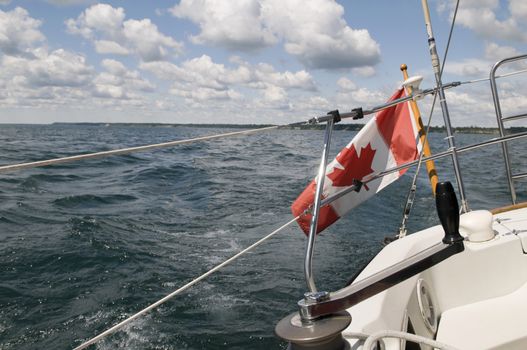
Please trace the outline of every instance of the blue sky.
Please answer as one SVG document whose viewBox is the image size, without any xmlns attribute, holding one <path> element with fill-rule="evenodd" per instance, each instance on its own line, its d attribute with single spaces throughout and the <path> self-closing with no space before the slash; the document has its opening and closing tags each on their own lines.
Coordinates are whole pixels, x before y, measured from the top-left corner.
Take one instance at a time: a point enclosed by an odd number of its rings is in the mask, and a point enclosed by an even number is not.
<svg viewBox="0 0 527 350">
<path fill-rule="evenodd" d="M 384 102 L 402 81 L 399 64 L 408 63 L 410 74 L 424 76 L 423 88 L 434 84 L 420 1 L 246 0 L 116 1 L 99 2 L 78 0 L 0 0 L 0 123 L 98 122 L 231 123 L 270 123 L 283 124 L 303 120 L 336 108 L 345 111 L 361 106 L 367 108 Z M 527 3 L 523 0 L 461 0 L 460 9 L 443 81 L 463 81 L 487 77 L 492 64 L 503 57 L 527 52 Z M 487 81 L 450 90 L 447 96 L 455 125 L 494 125 L 494 113 Z M 455 1 L 449 0 L 429 1 L 434 31 L 441 56 L 444 50 Z M 508 114 L 527 109 L 526 86 L 519 75 L 501 84 L 504 109 Z M 428 115 L 431 99 L 420 101 L 422 113 Z M 442 117 L 435 113 L 432 125 L 442 125 Z M 509 70 L 525 69 L 525 65 L 517 64 Z"/>
</svg>

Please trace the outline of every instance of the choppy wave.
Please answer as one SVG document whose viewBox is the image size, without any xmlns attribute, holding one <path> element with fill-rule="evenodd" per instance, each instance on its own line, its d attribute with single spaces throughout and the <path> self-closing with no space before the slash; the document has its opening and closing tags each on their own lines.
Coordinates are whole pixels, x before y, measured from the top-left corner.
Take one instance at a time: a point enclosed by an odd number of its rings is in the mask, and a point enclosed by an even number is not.
<svg viewBox="0 0 527 350">
<path fill-rule="evenodd" d="M 105 205 L 120 204 L 124 204 L 127 202 L 133 201 L 137 199 L 135 196 L 118 194 L 106 195 L 99 196 L 91 194 L 85 194 L 81 195 L 75 195 L 59 198 L 53 201 L 53 204 L 61 207 L 68 208 L 80 208 L 101 207 Z"/>
<path fill-rule="evenodd" d="M 34 169 L 0 176 L 0 192 L 3 197 L 0 215 L 0 349 L 71 348 L 177 288 L 244 248 L 290 219 L 289 205 L 315 175 L 323 137 L 320 131 L 281 130 L 275 133 L 218 140 L 208 144 L 200 143 L 162 150 Z M 162 307 L 97 345 L 98 349 L 126 348 L 131 349 L 264 349 L 284 346 L 273 335 L 274 325 L 280 318 L 293 311 L 304 290 L 303 272 L 304 236 L 297 227 L 290 227 L 273 239 Z M 358 208 L 317 239 L 315 268 L 318 286 L 329 290 L 342 287 L 354 273 L 382 247 L 382 238 L 396 232 L 412 173 L 408 172 L 401 180 Z M 0 162 L 7 164 L 193 137 L 226 131 L 212 128 L 166 128 L 142 126 L 10 126 L 0 126 L 0 138 L 5 142 L 0 153 Z M 508 203 L 506 186 L 500 164 L 462 155 L 461 159 L 472 209 L 486 208 Z M 432 199 L 424 177 L 418 184 L 420 193 L 410 221 L 410 230 L 414 231 L 437 223 Z M 353 136 L 348 132 L 335 131 L 334 154 Z M 452 179 L 448 160 L 440 161 L 440 179 Z M 490 147 L 480 157 L 484 160 L 495 159 L 501 150 Z M 481 139 L 482 135 L 464 135 L 470 144 Z M 441 135 L 432 134 L 433 147 L 441 142 Z M 511 147 L 515 155 L 522 156 L 523 149 Z"/>
</svg>

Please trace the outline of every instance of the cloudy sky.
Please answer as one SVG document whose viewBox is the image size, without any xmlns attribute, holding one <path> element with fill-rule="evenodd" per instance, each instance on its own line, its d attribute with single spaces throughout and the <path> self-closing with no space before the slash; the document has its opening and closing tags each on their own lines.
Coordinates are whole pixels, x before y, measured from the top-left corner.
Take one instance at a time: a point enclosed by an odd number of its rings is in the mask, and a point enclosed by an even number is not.
<svg viewBox="0 0 527 350">
<path fill-rule="evenodd" d="M 298 121 L 336 109 L 346 111 L 359 106 L 366 108 L 382 103 L 402 81 L 399 65 L 406 62 L 411 75 L 424 75 L 423 87 L 432 87 L 433 79 L 421 6 L 418 0 L 335 1 L 331 0 L 223 0 L 137 1 L 29 0 L 22 1 L 0 0 L 0 123 L 46 123 L 62 121 L 196 123 L 270 123 L 283 124 Z M 462 0 L 443 81 L 464 81 L 487 77 L 492 64 L 501 58 L 527 52 L 527 0 Z M 493 125 L 494 119 L 488 81 L 450 90 L 447 96 L 455 125 Z M 454 2 L 449 0 L 430 0 L 433 26 L 441 57 L 445 48 Z M 526 74 L 501 82 L 505 113 L 514 113 L 527 106 Z M 420 103 L 423 114 L 429 115 L 430 98 Z M 432 125 L 442 125 L 441 115 L 433 116 Z M 516 64 L 511 70 L 525 69 L 526 65 Z"/>
</svg>

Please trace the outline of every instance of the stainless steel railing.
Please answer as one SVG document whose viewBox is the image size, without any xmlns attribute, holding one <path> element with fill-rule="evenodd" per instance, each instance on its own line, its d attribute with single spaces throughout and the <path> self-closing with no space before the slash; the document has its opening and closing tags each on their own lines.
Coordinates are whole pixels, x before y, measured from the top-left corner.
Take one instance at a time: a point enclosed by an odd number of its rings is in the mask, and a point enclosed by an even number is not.
<svg viewBox="0 0 527 350">
<path fill-rule="evenodd" d="M 527 118 L 527 113 L 520 114 L 509 116 L 504 116 L 501 108 L 496 81 L 496 72 L 498 68 L 505 64 L 527 59 L 527 54 L 523 55 L 507 58 L 496 63 L 491 70 L 489 77 L 493 99 L 500 136 L 501 137 L 505 137 L 505 128 L 504 123 L 507 122 Z M 510 191 L 512 204 L 516 204 L 517 198 L 514 184 L 514 180 L 527 177 L 527 172 L 514 174 L 513 175 L 507 142 L 502 142 L 502 149 L 505 165 L 509 189 Z"/>
</svg>

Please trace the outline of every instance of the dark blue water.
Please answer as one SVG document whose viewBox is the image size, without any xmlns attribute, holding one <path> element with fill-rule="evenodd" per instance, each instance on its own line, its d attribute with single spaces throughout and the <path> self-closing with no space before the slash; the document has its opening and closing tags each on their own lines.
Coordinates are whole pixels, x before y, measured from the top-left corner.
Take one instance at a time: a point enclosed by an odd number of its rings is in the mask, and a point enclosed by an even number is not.
<svg viewBox="0 0 527 350">
<path fill-rule="evenodd" d="M 291 219 L 289 206 L 312 178 L 316 170 L 323 137 L 323 131 L 279 130 L 246 137 L 238 137 L 160 150 L 34 169 L 0 175 L 0 349 L 67 349 L 78 345 L 188 282 Z M 291 226 L 268 242 L 154 311 L 92 347 L 98 349 L 264 349 L 285 347 L 273 334 L 274 324 L 294 310 L 304 291 L 303 264 L 305 237 L 296 226 Z M 0 164 L 12 164 L 225 132 L 229 129 L 147 126 L 36 126 L 2 125 L 0 129 Z M 317 239 L 314 267 L 318 288 L 330 290 L 342 287 L 353 274 L 381 248 L 383 237 L 396 233 L 412 173 L 408 172 L 402 179 L 340 221 Z M 477 155 L 461 156 L 461 162 L 471 206 L 474 210 L 508 204 L 509 198 L 498 146 L 492 146 Z M 418 185 L 419 194 L 410 223 L 410 232 L 438 223 L 426 178 L 422 177 Z M 335 131 L 333 155 L 351 139 L 353 132 Z M 459 144 L 469 144 L 485 139 L 489 135 L 459 135 Z M 527 157 L 519 144 L 512 144 L 513 159 L 520 161 Z M 438 162 L 448 168 L 439 172 L 441 179 L 453 179 L 447 160 Z M 432 134 L 433 149 L 443 144 L 442 135 Z"/>
</svg>

